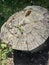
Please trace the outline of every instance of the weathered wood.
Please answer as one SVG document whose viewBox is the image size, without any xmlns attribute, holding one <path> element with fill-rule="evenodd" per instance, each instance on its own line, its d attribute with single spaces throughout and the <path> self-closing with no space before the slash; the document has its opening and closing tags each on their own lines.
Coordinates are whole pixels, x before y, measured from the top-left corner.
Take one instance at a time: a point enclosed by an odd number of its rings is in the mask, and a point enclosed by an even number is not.
<svg viewBox="0 0 49 65">
<path fill-rule="evenodd" d="M 14 65 L 14 63 L 13 58 L 9 58 L 5 61 L 7 61 L 7 65 Z"/>
<path fill-rule="evenodd" d="M 5 22 L 1 28 L 1 37 L 2 41 L 6 42 L 7 44 L 11 44 L 13 49 L 19 50 L 23 50 L 27 51 L 28 49 L 28 51 L 33 50 L 37 48 L 41 45 L 44 44 L 44 43 L 48 37 L 49 35 L 49 22 L 48 24 L 49 18 L 49 14 L 48 10 L 42 7 L 38 6 L 27 6 L 27 7 L 23 9 L 23 10 L 18 12 L 14 14 L 9 18 L 7 22 Z"/>
</svg>

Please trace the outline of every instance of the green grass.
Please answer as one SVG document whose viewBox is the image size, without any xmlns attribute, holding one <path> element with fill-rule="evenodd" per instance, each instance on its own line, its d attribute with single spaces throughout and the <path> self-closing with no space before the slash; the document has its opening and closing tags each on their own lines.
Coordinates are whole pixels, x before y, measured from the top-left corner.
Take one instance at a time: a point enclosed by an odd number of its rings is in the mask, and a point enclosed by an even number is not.
<svg viewBox="0 0 49 65">
<path fill-rule="evenodd" d="M 21 10 L 22 9 L 28 5 L 39 5 L 48 9 L 49 9 L 49 0 L 0 0 L 0 29 L 1 27 L 6 20 L 7 22 L 7 20 L 11 15 L 17 11 Z"/>
<path fill-rule="evenodd" d="M 12 52 L 12 48 L 5 43 L 3 41 L 2 43 L 0 39 L 0 65 L 6 65 L 6 59 L 7 59 L 9 54 Z"/>
</svg>

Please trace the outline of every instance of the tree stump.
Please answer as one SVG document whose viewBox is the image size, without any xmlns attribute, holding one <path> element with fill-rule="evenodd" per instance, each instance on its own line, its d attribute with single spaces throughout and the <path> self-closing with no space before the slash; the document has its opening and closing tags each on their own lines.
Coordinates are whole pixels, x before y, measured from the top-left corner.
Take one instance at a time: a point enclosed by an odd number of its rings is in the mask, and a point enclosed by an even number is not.
<svg viewBox="0 0 49 65">
<path fill-rule="evenodd" d="M 7 65 L 14 65 L 14 63 L 13 58 L 8 58 L 7 61 Z"/>
<path fill-rule="evenodd" d="M 12 45 L 12 48 L 18 50 L 29 51 L 33 50 L 34 52 L 34 49 L 38 49 L 41 45 L 43 45 L 45 41 L 46 41 L 49 36 L 49 11 L 46 9 L 42 7 L 38 6 L 28 6 L 21 11 L 17 12 L 10 17 L 9 18 L 7 21 L 8 22 L 5 22 L 1 28 L 1 32 L 0 37 L 2 41 L 8 44 Z"/>
</svg>

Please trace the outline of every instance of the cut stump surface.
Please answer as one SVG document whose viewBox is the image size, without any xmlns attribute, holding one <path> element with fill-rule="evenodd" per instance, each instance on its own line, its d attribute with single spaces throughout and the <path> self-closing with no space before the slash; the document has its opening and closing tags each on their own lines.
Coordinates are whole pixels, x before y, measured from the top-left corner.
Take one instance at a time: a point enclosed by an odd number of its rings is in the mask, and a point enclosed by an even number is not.
<svg viewBox="0 0 49 65">
<path fill-rule="evenodd" d="M 49 36 L 49 11 L 46 9 L 42 7 L 38 6 L 28 6 L 21 11 L 17 12 L 10 17 L 7 21 L 8 22 L 5 22 L 1 28 L 1 33 L 0 37 L 2 40 L 4 42 L 8 44 L 12 45 L 12 48 L 18 50 L 22 50 L 29 51 L 33 50 L 37 48 L 41 45 L 44 44 L 44 43 Z"/>
</svg>

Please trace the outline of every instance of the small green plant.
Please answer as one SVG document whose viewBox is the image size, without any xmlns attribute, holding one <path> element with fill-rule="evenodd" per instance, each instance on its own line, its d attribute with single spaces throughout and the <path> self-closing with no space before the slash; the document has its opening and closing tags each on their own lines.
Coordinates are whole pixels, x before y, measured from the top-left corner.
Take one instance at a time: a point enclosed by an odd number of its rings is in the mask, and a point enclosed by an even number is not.
<svg viewBox="0 0 49 65">
<path fill-rule="evenodd" d="M 20 25 L 18 28 L 21 33 L 23 33 L 23 29 Z"/>
<path fill-rule="evenodd" d="M 12 51 L 12 47 L 8 47 L 10 46 L 5 43 L 0 41 L 0 65 L 6 65 L 6 60 L 8 57 L 9 53 L 13 52 Z"/>
</svg>

